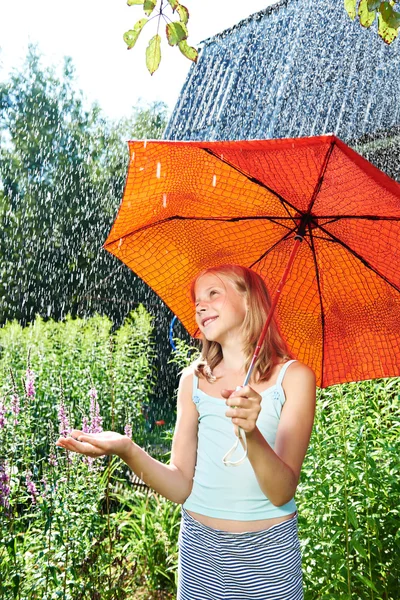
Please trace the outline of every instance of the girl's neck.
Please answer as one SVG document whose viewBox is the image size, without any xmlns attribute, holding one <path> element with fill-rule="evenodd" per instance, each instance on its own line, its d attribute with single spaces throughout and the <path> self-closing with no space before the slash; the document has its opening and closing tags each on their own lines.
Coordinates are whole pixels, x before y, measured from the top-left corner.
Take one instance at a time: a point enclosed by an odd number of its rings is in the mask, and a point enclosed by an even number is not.
<svg viewBox="0 0 400 600">
<path fill-rule="evenodd" d="M 245 370 L 245 366 L 246 358 L 239 344 L 234 346 L 224 347 L 222 349 L 223 359 L 221 365 L 223 371 L 228 373 L 232 373 L 243 374 Z"/>
</svg>

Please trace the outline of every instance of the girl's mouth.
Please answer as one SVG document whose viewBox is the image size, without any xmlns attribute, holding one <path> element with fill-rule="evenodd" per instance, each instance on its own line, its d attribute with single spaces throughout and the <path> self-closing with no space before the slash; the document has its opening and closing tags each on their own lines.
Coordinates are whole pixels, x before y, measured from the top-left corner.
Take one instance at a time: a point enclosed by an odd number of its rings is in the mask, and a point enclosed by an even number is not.
<svg viewBox="0 0 400 600">
<path fill-rule="evenodd" d="M 202 322 L 202 326 L 205 327 L 219 317 L 216 316 L 214 317 L 209 317 L 203 320 Z"/>
</svg>

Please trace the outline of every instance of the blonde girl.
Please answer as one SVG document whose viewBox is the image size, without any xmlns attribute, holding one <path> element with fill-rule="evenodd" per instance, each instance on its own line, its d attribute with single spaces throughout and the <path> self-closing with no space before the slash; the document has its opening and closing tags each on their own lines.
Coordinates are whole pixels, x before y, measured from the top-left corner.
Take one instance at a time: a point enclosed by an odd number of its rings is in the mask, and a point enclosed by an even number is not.
<svg viewBox="0 0 400 600">
<path fill-rule="evenodd" d="M 299 600 L 303 598 L 301 559 L 297 525 L 297 509 L 294 497 L 311 434 L 315 411 L 315 375 L 309 367 L 292 358 L 275 320 L 272 320 L 248 385 L 242 385 L 271 302 L 264 282 L 254 271 L 237 265 L 224 265 L 202 271 L 196 278 L 191 289 L 197 323 L 202 335 L 201 357 L 181 374 L 177 402 L 177 417 L 169 466 L 158 462 L 127 437 L 111 432 L 88 434 L 74 430 L 69 438 L 59 438 L 57 445 L 92 457 L 116 454 L 153 489 L 167 498 L 182 505 L 182 517 L 179 537 L 178 600 Z M 241 431 L 244 437 L 234 455 L 227 461 L 227 453 Z"/>
</svg>

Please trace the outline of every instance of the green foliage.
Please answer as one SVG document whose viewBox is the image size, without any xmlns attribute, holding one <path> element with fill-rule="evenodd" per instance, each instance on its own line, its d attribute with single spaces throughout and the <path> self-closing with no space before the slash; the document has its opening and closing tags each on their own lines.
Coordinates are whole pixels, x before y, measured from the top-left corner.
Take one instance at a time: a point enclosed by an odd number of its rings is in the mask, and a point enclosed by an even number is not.
<svg viewBox="0 0 400 600">
<path fill-rule="evenodd" d="M 115 124 L 104 119 L 98 106 L 84 110 L 82 95 L 74 90 L 74 72 L 70 61 L 66 59 L 62 76 L 57 78 L 53 68 L 42 68 L 38 52 L 31 47 L 23 71 L 12 73 L 8 80 L 0 84 L 0 136 L 4 141 L 0 147 L 0 251 L 2 258 L 0 273 L 0 323 L 17 318 L 23 325 L 33 320 L 36 314 L 61 320 L 67 314 L 89 316 L 100 309 L 107 312 L 116 322 L 120 322 L 138 300 L 146 286 L 127 268 L 101 248 L 110 229 L 122 197 L 128 157 L 126 139 L 143 136 L 154 139 L 161 137 L 167 119 L 166 106 L 161 103 L 135 108 L 132 118 Z M 107 285 L 106 293 L 98 294 L 104 280 Z M 107 304 L 97 301 L 98 296 L 107 297 Z"/>
<path fill-rule="evenodd" d="M 36 371 L 36 398 L 22 410 L 20 426 L 0 429 L 1 459 L 9 462 L 12 518 L 4 519 L 5 511 L 0 505 L 0 566 L 2 577 L 1 600 L 20 596 L 31 600 L 64 597 L 68 600 L 175 598 L 180 507 L 152 493 L 138 492 L 126 476 L 126 466 L 117 458 L 96 460 L 91 466 L 82 456 L 59 453 L 57 467 L 51 466 L 48 461 L 51 445 L 41 448 L 40 439 L 53 437 L 48 422 L 43 430 L 42 414 L 53 415 L 52 428 L 56 429 L 54 406 L 60 396 L 59 371 L 63 374 L 65 404 L 75 416 L 72 399 L 83 408 L 92 379 L 98 389 L 102 416 L 110 424 L 113 411 L 117 430 L 125 420 L 125 408 L 130 402 L 134 437 L 142 445 L 139 410 L 134 410 L 150 391 L 152 375 L 146 356 L 150 350 L 151 320 L 142 307 L 130 316 L 120 331 L 110 334 L 110 321 L 97 315 L 86 322 L 69 318 L 63 323 L 37 321 L 27 329 L 12 322 L 0 331 L 0 371 L 2 397 L 12 394 L 11 366 L 17 387 L 21 390 L 29 347 L 31 367 Z M 334 386 L 318 392 L 315 422 L 296 495 L 304 579 L 305 600 L 323 598 L 397 600 L 400 568 L 400 542 L 398 534 L 400 495 L 399 473 L 400 379 L 388 379 Z M 172 359 L 181 369 L 191 363 L 199 350 L 175 339 L 177 348 Z M 33 505 L 24 480 L 28 466 L 40 493 Z M 165 441 L 171 444 L 172 432 L 166 432 Z"/>
<path fill-rule="evenodd" d="M 386 1 L 378 0 L 344 0 L 344 7 L 350 17 L 353 21 L 358 13 L 361 25 L 367 28 L 371 27 L 377 17 L 378 23 L 378 34 L 387 44 L 391 44 L 398 35 L 400 28 L 400 11 L 395 10 L 399 5 L 397 0 Z"/>
<path fill-rule="evenodd" d="M 58 435 L 58 408 L 62 398 L 72 427 L 82 429 L 82 418 L 89 415 L 88 389 L 96 386 L 104 430 L 113 428 L 122 432 L 127 421 L 131 424 L 135 441 L 144 446 L 146 440 L 141 405 L 149 400 L 154 378 L 151 363 L 153 351 L 151 318 L 142 306 L 130 314 L 123 326 L 112 334 L 110 319 L 97 315 L 87 320 L 67 318 L 65 322 L 43 321 L 39 316 L 31 326 L 23 328 L 15 321 L 0 329 L 0 397 L 6 406 L 6 425 L 0 428 L 0 464 L 5 466 L 10 479 L 9 508 L 0 501 L 0 565 L 1 575 L 0 598 L 19 597 L 39 600 L 62 596 L 69 600 L 95 598 L 91 594 L 94 589 L 110 590 L 100 598 L 127 598 L 118 581 L 126 575 L 112 550 L 115 531 L 111 529 L 109 516 L 116 501 L 111 492 L 112 487 L 129 485 L 122 462 L 116 457 L 91 460 L 79 455 L 62 451 L 53 445 Z M 25 371 L 28 363 L 35 376 L 35 393 L 32 398 L 25 394 Z M 16 425 L 11 410 L 13 392 L 17 392 L 22 402 Z M 30 470 L 35 487 L 35 499 L 27 488 L 26 475 Z"/>
<path fill-rule="evenodd" d="M 177 582 L 177 551 L 181 507 L 151 492 L 145 493 L 137 491 L 133 493 L 125 488 L 123 494 L 116 496 L 119 503 L 119 510 L 112 515 L 112 523 L 118 532 L 118 548 L 122 550 L 122 555 L 127 564 L 135 564 L 135 578 L 132 582 L 132 593 L 138 587 L 143 585 L 147 590 L 175 590 Z"/>
<path fill-rule="evenodd" d="M 143 18 L 136 22 L 133 28 L 124 33 L 123 38 L 129 49 L 133 48 L 141 31 L 145 25 L 153 19 L 157 18 L 157 27 L 156 34 L 152 36 L 146 49 L 146 66 L 152 76 L 158 68 L 161 61 L 161 38 L 159 31 L 161 19 L 166 20 L 166 38 L 170 46 L 178 46 L 183 55 L 192 61 L 197 63 L 198 53 L 197 49 L 188 45 L 187 41 L 188 33 L 187 26 L 189 18 L 189 10 L 177 0 L 141 0 L 127 0 L 128 6 L 137 5 L 141 5 L 147 17 L 154 15 L 150 18 Z M 178 13 L 179 21 L 172 21 L 165 10 L 171 8 L 173 13 Z M 155 15 L 153 13 L 159 1 L 159 8 Z"/>
</svg>

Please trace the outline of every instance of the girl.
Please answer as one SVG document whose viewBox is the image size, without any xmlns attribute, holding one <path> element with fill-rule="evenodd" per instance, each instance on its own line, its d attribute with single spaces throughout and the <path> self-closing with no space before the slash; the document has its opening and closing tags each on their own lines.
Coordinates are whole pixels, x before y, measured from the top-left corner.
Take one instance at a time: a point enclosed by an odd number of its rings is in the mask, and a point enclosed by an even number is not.
<svg viewBox="0 0 400 600">
<path fill-rule="evenodd" d="M 312 431 L 315 409 L 315 377 L 311 369 L 292 358 L 273 318 L 251 376 L 250 385 L 241 387 L 271 302 L 263 280 L 252 270 L 236 265 L 224 265 L 202 271 L 192 284 L 191 293 L 196 312 L 196 320 L 202 335 L 202 350 L 200 358 L 182 373 L 178 392 L 177 415 L 170 465 L 156 461 L 127 437 L 113 432 L 87 434 L 74 429 L 69 438 L 59 438 L 57 445 L 92 457 L 116 454 L 153 489 L 167 498 L 183 505 L 179 539 L 178 600 L 298 600 L 303 598 L 300 547 L 297 528 L 297 513 L 294 496 Z M 229 466 L 224 456 L 239 434 L 239 427 L 244 434 L 248 457 L 237 466 Z"/>
</svg>

